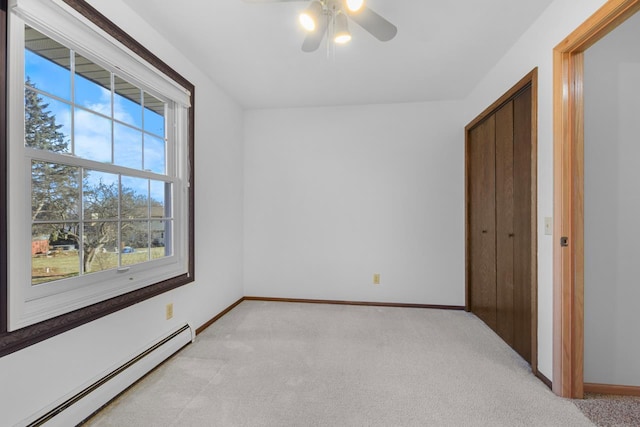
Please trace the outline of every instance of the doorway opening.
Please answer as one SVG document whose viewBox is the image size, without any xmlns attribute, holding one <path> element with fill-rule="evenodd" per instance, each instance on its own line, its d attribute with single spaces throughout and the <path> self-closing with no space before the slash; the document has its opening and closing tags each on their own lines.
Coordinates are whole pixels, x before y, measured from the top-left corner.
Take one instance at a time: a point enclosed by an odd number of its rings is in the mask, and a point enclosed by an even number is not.
<svg viewBox="0 0 640 427">
<path fill-rule="evenodd" d="M 554 256 L 554 312 L 553 391 L 558 395 L 569 398 L 582 398 L 585 390 L 584 377 L 584 92 L 584 52 L 640 9 L 640 0 L 610 0 L 599 10 L 554 49 Z"/>
</svg>

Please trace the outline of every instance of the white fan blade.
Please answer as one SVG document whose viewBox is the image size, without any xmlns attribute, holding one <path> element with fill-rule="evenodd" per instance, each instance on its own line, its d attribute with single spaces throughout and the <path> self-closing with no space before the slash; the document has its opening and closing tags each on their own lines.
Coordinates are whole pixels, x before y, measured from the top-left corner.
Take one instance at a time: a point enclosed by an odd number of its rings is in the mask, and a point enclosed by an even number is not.
<svg viewBox="0 0 640 427">
<path fill-rule="evenodd" d="M 380 41 L 388 41 L 394 38 L 397 33 L 397 27 L 375 12 L 369 8 L 365 7 L 363 9 L 357 12 L 348 12 L 348 14 L 352 19 L 354 21 Z"/>
<path fill-rule="evenodd" d="M 312 52 L 316 51 L 319 47 L 326 32 L 327 26 L 327 19 L 321 19 L 318 28 L 313 32 L 309 33 L 305 39 L 302 45 L 302 51 L 307 52 Z"/>
</svg>

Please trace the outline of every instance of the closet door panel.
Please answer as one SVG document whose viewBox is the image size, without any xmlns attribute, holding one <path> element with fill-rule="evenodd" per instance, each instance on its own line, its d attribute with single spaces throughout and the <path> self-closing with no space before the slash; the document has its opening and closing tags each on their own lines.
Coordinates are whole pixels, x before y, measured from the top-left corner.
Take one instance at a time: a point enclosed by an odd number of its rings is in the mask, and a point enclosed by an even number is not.
<svg viewBox="0 0 640 427">
<path fill-rule="evenodd" d="M 496 311 L 495 307 L 496 297 L 496 260 L 495 223 L 495 117 L 491 116 L 471 130 L 470 134 L 469 155 L 469 176 L 468 180 L 470 215 L 469 220 L 470 268 L 470 310 L 495 330 L 496 324 Z"/>
<path fill-rule="evenodd" d="M 496 120 L 496 173 L 496 245 L 497 261 L 496 298 L 497 322 L 496 331 L 504 341 L 513 347 L 514 339 L 514 198 L 514 116 L 513 100 L 501 107 L 495 114 Z"/>
<path fill-rule="evenodd" d="M 513 348 L 526 360 L 531 362 L 532 324 L 532 249 L 533 245 L 532 226 L 532 177 L 531 104 L 531 88 L 528 88 L 514 99 L 514 193 L 515 197 L 514 244 L 514 340 Z"/>
</svg>

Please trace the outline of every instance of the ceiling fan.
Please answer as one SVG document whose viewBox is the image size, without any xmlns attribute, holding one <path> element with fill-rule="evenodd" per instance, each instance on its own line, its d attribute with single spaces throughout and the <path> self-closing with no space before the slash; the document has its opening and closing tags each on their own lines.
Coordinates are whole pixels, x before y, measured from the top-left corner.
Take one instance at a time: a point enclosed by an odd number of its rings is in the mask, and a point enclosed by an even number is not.
<svg viewBox="0 0 640 427">
<path fill-rule="evenodd" d="M 352 38 L 348 28 L 348 17 L 380 41 L 388 41 L 394 38 L 397 33 L 397 27 L 365 5 L 365 0 L 312 0 L 306 9 L 299 16 L 300 23 L 308 34 L 302 45 L 302 51 L 307 52 L 312 52 L 318 49 L 325 34 L 328 34 L 328 40 L 338 44 L 348 43 Z M 244 0 L 250 3 L 287 2 L 296 1 L 309 1 L 307 0 Z"/>
</svg>

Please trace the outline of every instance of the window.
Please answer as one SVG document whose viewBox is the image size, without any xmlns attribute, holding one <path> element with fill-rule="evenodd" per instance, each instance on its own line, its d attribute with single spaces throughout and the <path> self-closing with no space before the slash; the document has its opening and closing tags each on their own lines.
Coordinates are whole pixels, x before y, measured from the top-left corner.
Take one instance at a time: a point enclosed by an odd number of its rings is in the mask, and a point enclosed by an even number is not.
<svg viewBox="0 0 640 427">
<path fill-rule="evenodd" d="M 174 227 L 171 208 L 173 179 L 167 172 L 167 148 L 172 147 L 165 130 L 166 103 L 51 39 L 29 26 L 25 26 L 25 113 L 24 156 L 31 164 L 31 285 L 35 286 L 76 278 L 108 270 L 126 271 L 130 266 L 173 255 L 173 243 L 170 239 Z M 93 166 L 81 160 L 91 160 L 101 164 Z"/>
<path fill-rule="evenodd" d="M 7 173 L 8 191 L 8 273 L 8 331 L 13 331 L 69 313 L 75 326 L 84 316 L 82 309 L 91 305 L 91 317 L 96 318 L 95 311 L 106 313 L 193 280 L 193 220 L 192 203 L 193 109 L 189 106 L 193 95 L 193 86 L 118 29 L 83 1 L 49 2 L 18 0 L 9 6 L 8 111 Z"/>
</svg>

